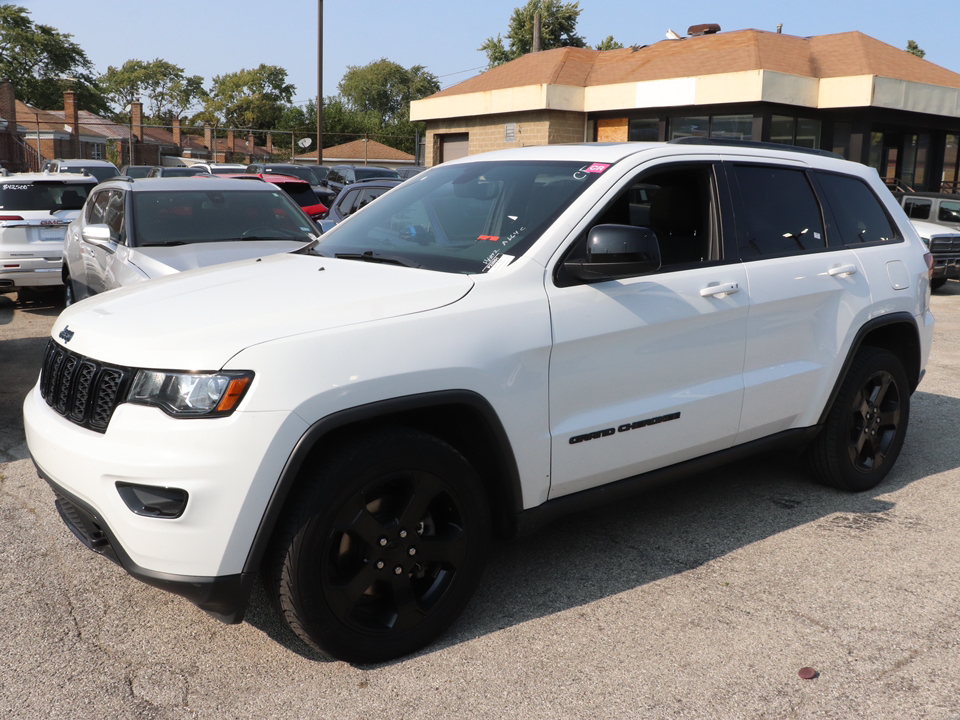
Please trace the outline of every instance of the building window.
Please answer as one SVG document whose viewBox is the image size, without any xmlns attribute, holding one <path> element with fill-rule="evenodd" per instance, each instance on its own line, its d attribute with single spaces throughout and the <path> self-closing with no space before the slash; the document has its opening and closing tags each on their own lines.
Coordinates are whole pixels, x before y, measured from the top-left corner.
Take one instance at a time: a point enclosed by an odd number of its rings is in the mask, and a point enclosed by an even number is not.
<svg viewBox="0 0 960 720">
<path fill-rule="evenodd" d="M 802 118 L 797 118 L 796 131 L 794 145 L 807 148 L 816 149 L 820 149 L 821 129 L 821 123 L 817 120 Z"/>
<path fill-rule="evenodd" d="M 731 139 L 738 140 L 749 140 L 752 138 L 753 120 L 753 115 L 725 115 L 723 116 L 713 116 L 711 120 L 710 129 L 710 137 Z"/>
<path fill-rule="evenodd" d="M 659 140 L 659 120 L 656 118 L 642 118 L 629 120 L 628 140 L 632 141 L 655 142 Z"/>
<path fill-rule="evenodd" d="M 792 117 L 774 115 L 771 120 L 770 137 L 770 142 L 781 144 L 792 145 L 794 137 L 794 118 Z"/>
<path fill-rule="evenodd" d="M 104 159 L 104 146 L 97 143 L 95 143 L 90 146 L 91 148 L 91 159 L 101 160 Z"/>
<path fill-rule="evenodd" d="M 690 116 L 673 118 L 670 123 L 670 140 L 685 137 L 709 137 L 709 116 Z"/>
<path fill-rule="evenodd" d="M 957 170 L 958 162 L 958 146 L 960 146 L 960 135 L 956 134 L 947 134 L 944 154 L 942 184 L 942 190 L 956 192 L 958 185 L 958 174 Z"/>
<path fill-rule="evenodd" d="M 833 146 L 832 150 L 846 159 L 850 160 L 851 148 L 852 123 L 834 123 Z"/>
<path fill-rule="evenodd" d="M 775 115 L 771 117 L 770 136 L 770 141 L 776 143 L 816 149 L 820 148 L 821 130 L 821 123 L 817 120 Z"/>
<path fill-rule="evenodd" d="M 670 123 L 670 139 L 686 137 L 709 137 L 742 140 L 752 139 L 753 115 L 719 115 L 717 116 L 693 116 L 673 118 Z"/>
</svg>

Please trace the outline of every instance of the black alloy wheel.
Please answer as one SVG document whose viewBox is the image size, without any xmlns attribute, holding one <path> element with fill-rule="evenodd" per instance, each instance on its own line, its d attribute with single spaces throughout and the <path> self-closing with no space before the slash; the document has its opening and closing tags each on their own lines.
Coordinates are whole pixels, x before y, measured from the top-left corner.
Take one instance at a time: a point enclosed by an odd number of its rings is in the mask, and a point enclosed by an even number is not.
<svg viewBox="0 0 960 720">
<path fill-rule="evenodd" d="M 885 370 L 878 370 L 869 377 L 854 398 L 850 422 L 850 434 L 848 440 L 848 453 L 853 466 L 860 472 L 868 473 L 882 466 L 899 432 L 901 399 L 899 389 L 892 375 Z"/>
<path fill-rule="evenodd" d="M 861 349 L 854 359 L 820 433 L 809 448 L 808 459 L 815 474 L 821 482 L 847 491 L 863 491 L 876 487 L 889 472 L 899 455 L 905 438 L 909 418 L 910 392 L 907 377 L 900 360 L 888 350 L 868 346 Z"/>
<path fill-rule="evenodd" d="M 464 457 L 440 439 L 415 430 L 399 428 L 358 439 L 308 470 L 303 488 L 293 502 L 266 572 L 284 619 L 302 639 L 328 657 L 359 663 L 380 662 L 413 652 L 433 640 L 455 620 L 470 599 L 481 577 L 489 536 L 489 522 L 484 494 L 478 477 Z"/>
</svg>

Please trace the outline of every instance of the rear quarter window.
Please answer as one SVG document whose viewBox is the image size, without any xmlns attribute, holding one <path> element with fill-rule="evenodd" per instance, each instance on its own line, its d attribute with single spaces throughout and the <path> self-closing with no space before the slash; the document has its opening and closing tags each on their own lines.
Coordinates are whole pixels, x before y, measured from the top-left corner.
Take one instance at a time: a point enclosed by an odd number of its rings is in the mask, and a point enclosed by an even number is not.
<svg viewBox="0 0 960 720">
<path fill-rule="evenodd" d="M 831 173 L 819 172 L 816 175 L 833 217 L 827 232 L 838 234 L 842 243 L 847 246 L 893 242 L 901 238 L 879 200 L 867 184 L 859 178 Z"/>
</svg>

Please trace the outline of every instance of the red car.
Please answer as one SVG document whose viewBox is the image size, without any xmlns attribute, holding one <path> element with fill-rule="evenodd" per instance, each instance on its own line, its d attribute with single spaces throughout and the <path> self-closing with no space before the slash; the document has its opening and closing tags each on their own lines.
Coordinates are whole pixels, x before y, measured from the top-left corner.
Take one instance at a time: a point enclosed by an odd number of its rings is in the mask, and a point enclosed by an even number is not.
<svg viewBox="0 0 960 720">
<path fill-rule="evenodd" d="M 297 177 L 272 173 L 245 173 L 241 174 L 222 174 L 217 177 L 223 177 L 265 181 L 276 185 L 285 191 L 301 208 L 311 219 L 318 221 L 327 214 L 328 208 L 321 203 L 309 183 Z"/>
</svg>

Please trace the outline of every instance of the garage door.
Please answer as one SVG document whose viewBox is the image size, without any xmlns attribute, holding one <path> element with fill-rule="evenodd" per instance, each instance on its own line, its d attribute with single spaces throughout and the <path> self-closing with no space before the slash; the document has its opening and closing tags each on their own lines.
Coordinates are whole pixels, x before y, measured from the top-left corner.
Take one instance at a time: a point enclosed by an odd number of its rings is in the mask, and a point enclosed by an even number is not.
<svg viewBox="0 0 960 720">
<path fill-rule="evenodd" d="M 455 160 L 468 155 L 469 145 L 469 133 L 454 133 L 440 136 L 440 162 Z"/>
</svg>

